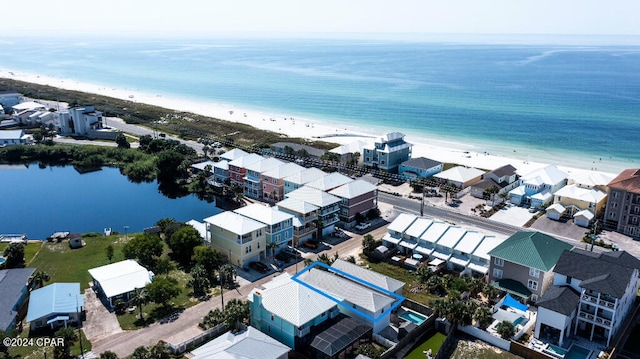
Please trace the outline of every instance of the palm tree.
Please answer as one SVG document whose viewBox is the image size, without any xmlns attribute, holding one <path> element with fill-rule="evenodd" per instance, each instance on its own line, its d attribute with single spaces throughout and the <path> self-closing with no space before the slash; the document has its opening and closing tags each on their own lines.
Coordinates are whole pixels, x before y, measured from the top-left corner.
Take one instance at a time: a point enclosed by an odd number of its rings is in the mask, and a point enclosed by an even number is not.
<svg viewBox="0 0 640 359">
<path fill-rule="evenodd" d="M 44 283 L 49 281 L 51 279 L 50 278 L 49 274 L 43 271 L 38 271 L 36 272 L 35 272 L 31 280 L 31 289 L 35 289 L 40 288 L 44 285 Z"/>
<path fill-rule="evenodd" d="M 144 304 L 148 303 L 149 299 L 148 291 L 144 288 L 136 288 L 133 296 L 131 299 L 131 303 L 139 308 L 139 314 L 141 321 L 143 318 L 143 313 L 142 308 Z"/>
<path fill-rule="evenodd" d="M 509 339 L 515 335 L 515 330 L 514 325 L 510 322 L 506 320 L 505 320 L 497 324 L 496 329 L 497 333 L 504 339 Z"/>
<path fill-rule="evenodd" d="M 219 272 L 220 283 L 221 291 L 221 296 L 222 310 L 224 314 L 224 297 L 223 295 L 224 285 L 225 281 L 230 286 L 232 281 L 235 285 L 235 280 L 237 273 L 234 268 L 234 267 L 229 264 L 225 264 L 220 267 Z"/>
<path fill-rule="evenodd" d="M 491 309 L 487 307 L 479 307 L 474 311 L 473 318 L 481 329 L 484 329 L 493 322 L 493 318 Z"/>
<path fill-rule="evenodd" d="M 62 338 L 63 346 L 55 347 L 54 352 L 54 357 L 59 358 L 71 358 L 70 352 L 73 345 L 78 339 L 76 332 L 73 328 L 67 327 L 60 329 L 54 333 L 54 336 L 58 338 Z"/>
<path fill-rule="evenodd" d="M 168 348 L 164 345 L 160 343 L 158 343 L 148 348 L 150 359 L 170 359 L 171 357 L 171 353 Z"/>
<path fill-rule="evenodd" d="M 275 250 L 279 247 L 277 243 L 273 242 L 271 242 L 266 245 L 267 249 L 271 252 L 271 257 L 273 258 L 275 255 Z"/>
</svg>

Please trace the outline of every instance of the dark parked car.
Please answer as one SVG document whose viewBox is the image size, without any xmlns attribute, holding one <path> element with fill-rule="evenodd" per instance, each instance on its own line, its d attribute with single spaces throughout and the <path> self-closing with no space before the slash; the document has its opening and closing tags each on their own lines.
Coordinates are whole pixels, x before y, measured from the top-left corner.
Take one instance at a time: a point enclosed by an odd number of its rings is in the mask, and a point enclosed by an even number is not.
<svg viewBox="0 0 640 359">
<path fill-rule="evenodd" d="M 313 249 L 317 249 L 319 244 L 318 241 L 314 240 L 309 240 L 305 242 L 304 241 L 303 245 L 308 248 Z"/>
<path fill-rule="evenodd" d="M 285 251 L 281 251 L 281 252 L 275 255 L 275 259 L 279 261 L 286 262 L 287 262 L 293 258 L 294 256 L 290 253 Z"/>
<path fill-rule="evenodd" d="M 256 262 L 258 261 L 254 262 L 249 263 L 249 267 L 261 273 L 265 273 L 269 271 L 269 267 L 265 264 L 261 262 Z"/>
</svg>

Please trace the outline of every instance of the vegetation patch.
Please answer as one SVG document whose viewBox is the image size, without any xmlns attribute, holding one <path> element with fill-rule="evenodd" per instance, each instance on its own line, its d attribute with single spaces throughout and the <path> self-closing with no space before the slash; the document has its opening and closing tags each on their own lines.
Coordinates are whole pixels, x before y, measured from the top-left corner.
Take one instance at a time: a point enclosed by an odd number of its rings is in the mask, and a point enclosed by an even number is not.
<svg viewBox="0 0 640 359">
<path fill-rule="evenodd" d="M 447 336 L 439 332 L 435 332 L 432 336 L 425 341 L 413 350 L 406 356 L 403 358 L 408 359 L 422 359 L 426 358 L 425 353 L 432 352 L 431 357 L 435 357 L 443 343 L 446 340 Z"/>
</svg>

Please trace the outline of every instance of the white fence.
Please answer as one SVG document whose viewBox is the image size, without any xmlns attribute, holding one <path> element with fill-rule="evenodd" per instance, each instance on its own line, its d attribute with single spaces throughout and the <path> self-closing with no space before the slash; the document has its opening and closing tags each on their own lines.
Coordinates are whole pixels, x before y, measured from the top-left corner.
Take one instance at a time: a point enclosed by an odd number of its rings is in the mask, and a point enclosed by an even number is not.
<svg viewBox="0 0 640 359">
<path fill-rule="evenodd" d="M 485 331 L 480 329 L 473 326 L 459 326 L 458 329 L 463 332 L 473 336 L 477 338 L 493 345 L 507 351 L 510 351 L 510 341 L 500 338 L 502 337 L 495 336 Z"/>
</svg>

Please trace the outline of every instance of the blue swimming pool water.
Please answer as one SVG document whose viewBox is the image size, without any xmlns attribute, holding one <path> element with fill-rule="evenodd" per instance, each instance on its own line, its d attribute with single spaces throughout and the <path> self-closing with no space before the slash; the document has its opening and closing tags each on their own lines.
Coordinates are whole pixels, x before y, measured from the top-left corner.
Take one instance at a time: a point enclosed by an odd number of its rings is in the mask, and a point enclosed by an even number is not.
<svg viewBox="0 0 640 359">
<path fill-rule="evenodd" d="M 561 348 L 555 345 L 551 344 L 549 344 L 547 348 L 543 351 L 546 352 L 547 352 L 556 357 L 562 357 L 566 355 L 567 354 L 567 350 Z"/>
<path fill-rule="evenodd" d="M 565 356 L 564 359 L 584 359 L 588 358 L 591 352 L 589 349 L 573 344 Z"/>
<path fill-rule="evenodd" d="M 516 326 L 520 324 L 525 325 L 527 321 L 528 320 L 524 317 L 518 317 L 513 323 L 514 326 Z"/>
<path fill-rule="evenodd" d="M 0 257 L 0 264 L 4 263 L 5 262 L 5 258 Z"/>
<path fill-rule="evenodd" d="M 399 316 L 404 319 L 412 322 L 417 325 L 421 325 L 427 318 L 414 312 L 406 311 Z"/>
</svg>

